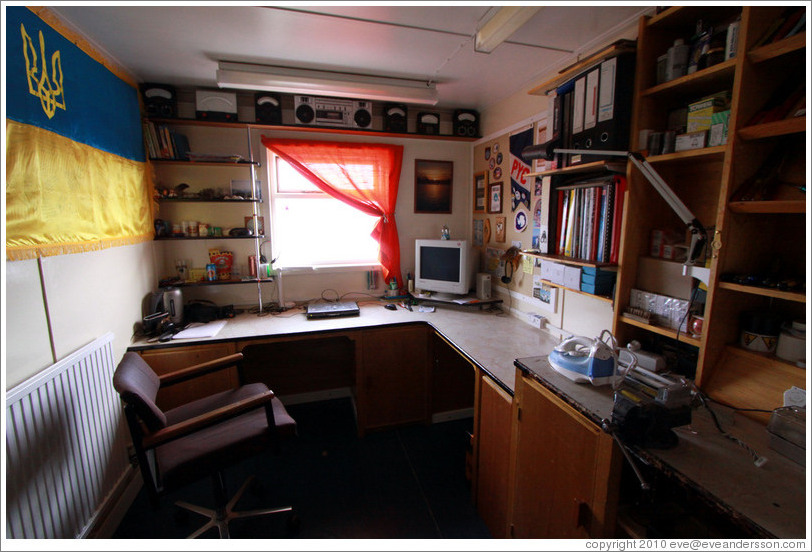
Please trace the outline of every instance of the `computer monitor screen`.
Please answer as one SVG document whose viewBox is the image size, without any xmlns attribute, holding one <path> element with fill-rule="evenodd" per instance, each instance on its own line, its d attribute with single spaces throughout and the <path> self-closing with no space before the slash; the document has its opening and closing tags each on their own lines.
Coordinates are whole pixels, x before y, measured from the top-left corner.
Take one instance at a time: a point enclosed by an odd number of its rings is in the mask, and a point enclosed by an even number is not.
<svg viewBox="0 0 812 552">
<path fill-rule="evenodd" d="M 420 290 L 463 295 L 468 293 L 470 281 L 469 261 L 471 257 L 467 240 L 416 240 L 415 253 L 416 274 L 415 283 L 416 288 Z"/>
</svg>

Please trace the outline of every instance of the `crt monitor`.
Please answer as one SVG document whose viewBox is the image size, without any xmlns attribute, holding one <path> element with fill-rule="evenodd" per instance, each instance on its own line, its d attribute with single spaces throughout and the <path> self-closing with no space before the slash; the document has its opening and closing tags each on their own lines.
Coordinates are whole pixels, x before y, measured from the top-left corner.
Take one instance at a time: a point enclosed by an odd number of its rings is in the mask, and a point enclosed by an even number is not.
<svg viewBox="0 0 812 552">
<path fill-rule="evenodd" d="M 443 240 L 417 239 L 415 246 L 415 285 L 417 289 L 453 295 L 464 295 L 469 292 L 471 280 L 471 263 L 474 259 L 467 240 Z"/>
</svg>

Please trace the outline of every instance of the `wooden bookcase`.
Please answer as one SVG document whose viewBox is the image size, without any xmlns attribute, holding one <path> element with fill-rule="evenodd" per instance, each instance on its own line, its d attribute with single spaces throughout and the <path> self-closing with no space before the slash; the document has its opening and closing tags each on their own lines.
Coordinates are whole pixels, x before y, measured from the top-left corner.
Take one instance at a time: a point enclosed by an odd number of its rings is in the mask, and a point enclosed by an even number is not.
<svg viewBox="0 0 812 552">
<path fill-rule="evenodd" d="M 647 340 L 653 333 L 679 339 L 681 346 L 697 350 L 696 384 L 713 398 L 740 408 L 770 410 L 782 405 L 782 392 L 794 385 L 805 388 L 805 370 L 769 354 L 756 354 L 739 346 L 742 315 L 749 311 L 772 311 L 788 320 L 805 318 L 806 293 L 731 282 L 732 274 L 769 274 L 780 261 L 781 274 L 806 281 L 805 259 L 809 244 L 805 229 L 806 194 L 793 187 L 781 185 L 769 201 L 735 201 L 738 189 L 754 176 L 776 148 L 792 151 L 780 175 L 781 180 L 805 187 L 805 116 L 755 125 L 748 124 L 782 85 L 806 82 L 805 33 L 764 45 L 754 46 L 770 25 L 786 8 L 768 6 L 672 7 L 655 16 L 641 18 L 639 26 L 635 91 L 631 139 L 633 151 L 646 148 L 638 138 L 642 129 L 665 130 L 669 112 L 711 94 L 729 89 L 732 97 L 727 144 L 649 157 L 649 161 L 705 227 L 709 228 L 710 283 L 707 288 L 702 336 L 698 338 L 637 322 L 622 316 L 638 279 L 639 258 L 648 255 L 650 231 L 654 229 L 682 229 L 686 228 L 641 174 L 630 164 L 628 171 L 629 198 L 623 232 L 613 325 L 615 335 L 624 343 L 632 339 Z M 657 60 L 677 38 L 691 38 L 698 19 L 714 26 L 739 16 L 740 24 L 736 57 L 665 83 L 656 84 Z M 756 413 L 751 415 L 766 421 L 768 414 Z"/>
</svg>

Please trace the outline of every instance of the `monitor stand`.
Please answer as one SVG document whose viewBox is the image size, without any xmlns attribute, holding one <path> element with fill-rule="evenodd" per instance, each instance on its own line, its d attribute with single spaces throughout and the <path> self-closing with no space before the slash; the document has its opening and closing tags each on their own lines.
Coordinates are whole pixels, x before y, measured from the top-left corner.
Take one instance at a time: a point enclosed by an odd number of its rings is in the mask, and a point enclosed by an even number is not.
<svg viewBox="0 0 812 552">
<path fill-rule="evenodd" d="M 445 292 L 432 292 L 427 294 L 423 293 L 414 296 L 416 299 L 420 299 L 431 300 L 441 302 L 454 302 L 461 299 L 467 297 L 464 295 Z"/>
</svg>

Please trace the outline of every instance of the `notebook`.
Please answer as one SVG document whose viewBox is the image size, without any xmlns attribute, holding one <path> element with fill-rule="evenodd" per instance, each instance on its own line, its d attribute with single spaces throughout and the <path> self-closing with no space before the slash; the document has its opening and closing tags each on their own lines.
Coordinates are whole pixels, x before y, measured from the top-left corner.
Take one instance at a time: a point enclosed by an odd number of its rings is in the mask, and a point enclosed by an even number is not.
<svg viewBox="0 0 812 552">
<path fill-rule="evenodd" d="M 320 303 L 308 304 L 306 311 L 306 317 L 309 319 L 316 319 L 360 315 L 360 310 L 356 302 L 324 302 Z"/>
</svg>

